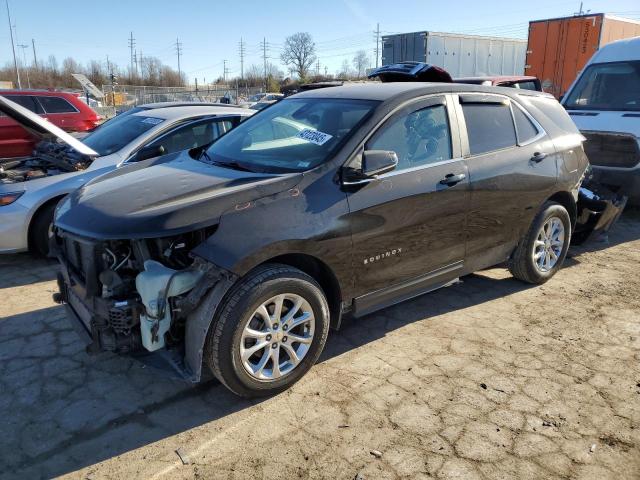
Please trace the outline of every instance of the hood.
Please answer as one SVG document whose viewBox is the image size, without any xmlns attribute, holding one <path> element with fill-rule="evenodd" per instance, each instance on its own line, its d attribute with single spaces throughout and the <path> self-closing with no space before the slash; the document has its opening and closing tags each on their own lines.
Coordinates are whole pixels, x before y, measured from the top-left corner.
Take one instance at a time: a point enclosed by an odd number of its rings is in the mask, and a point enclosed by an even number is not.
<svg viewBox="0 0 640 480">
<path fill-rule="evenodd" d="M 54 140 L 59 139 L 80 153 L 89 156 L 99 156 L 96 152 L 84 144 L 80 141 L 45 119 L 16 103 L 0 95 L 0 111 L 17 122 L 33 135 L 42 140 Z"/>
<path fill-rule="evenodd" d="M 226 211 L 243 206 L 248 202 L 292 188 L 303 178 L 301 173 L 281 175 L 246 172 L 218 166 L 213 166 L 194 160 L 185 153 L 174 160 L 149 167 L 135 170 L 121 169 L 93 181 L 71 194 L 61 203 L 56 212 L 55 225 L 63 230 L 97 240 L 154 238 L 170 236 L 217 224 L 221 215 Z"/>
<path fill-rule="evenodd" d="M 573 110 L 569 109 L 568 113 L 580 131 L 593 131 L 617 133 L 628 133 L 640 139 L 640 112 L 623 111 Z"/>
</svg>

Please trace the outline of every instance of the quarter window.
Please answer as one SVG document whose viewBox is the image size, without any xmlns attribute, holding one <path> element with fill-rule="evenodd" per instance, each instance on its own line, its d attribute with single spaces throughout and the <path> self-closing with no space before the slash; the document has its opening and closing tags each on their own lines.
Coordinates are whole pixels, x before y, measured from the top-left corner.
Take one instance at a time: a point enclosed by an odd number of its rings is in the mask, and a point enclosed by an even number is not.
<svg viewBox="0 0 640 480">
<path fill-rule="evenodd" d="M 38 99 L 44 109 L 45 113 L 51 114 L 60 113 L 75 113 L 78 111 L 68 101 L 64 99 L 59 97 L 49 96 L 39 96 Z"/>
<path fill-rule="evenodd" d="M 401 170 L 423 165 L 427 165 L 452 158 L 451 136 L 446 107 L 442 105 L 435 105 L 390 119 L 366 146 L 367 150 L 390 150 L 395 152 L 399 159 L 397 170 Z"/>
<path fill-rule="evenodd" d="M 519 144 L 525 143 L 529 141 L 538 135 L 538 130 L 535 126 L 527 116 L 520 108 L 515 105 L 512 105 L 512 108 L 514 116 L 518 139 Z"/>
<path fill-rule="evenodd" d="M 42 114 L 43 110 L 33 96 L 27 95 L 5 95 L 5 98 L 18 104 L 37 114 Z"/>
<path fill-rule="evenodd" d="M 511 147 L 516 145 L 516 134 L 509 104 L 497 103 L 463 103 L 462 106 L 468 134 L 470 153 L 476 155 L 501 149 Z"/>
</svg>

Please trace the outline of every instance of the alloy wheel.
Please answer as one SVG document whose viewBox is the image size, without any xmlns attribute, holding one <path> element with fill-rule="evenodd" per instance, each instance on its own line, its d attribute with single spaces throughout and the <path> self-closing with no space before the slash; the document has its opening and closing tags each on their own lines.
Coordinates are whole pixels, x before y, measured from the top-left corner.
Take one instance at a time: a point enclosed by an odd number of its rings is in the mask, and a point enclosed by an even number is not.
<svg viewBox="0 0 640 480">
<path fill-rule="evenodd" d="M 563 222 L 560 218 L 554 216 L 547 219 L 539 231 L 534 243 L 533 256 L 534 263 L 539 271 L 546 273 L 553 269 L 557 263 L 562 253 L 565 242 L 565 230 Z"/>
<path fill-rule="evenodd" d="M 297 367 L 307 354 L 312 344 L 315 330 L 315 316 L 309 303 L 301 295 L 286 293 L 275 296 L 264 302 L 256 309 L 244 326 L 240 341 L 240 355 L 243 366 L 247 373 L 254 378 L 263 381 L 275 381 L 290 374 Z"/>
</svg>

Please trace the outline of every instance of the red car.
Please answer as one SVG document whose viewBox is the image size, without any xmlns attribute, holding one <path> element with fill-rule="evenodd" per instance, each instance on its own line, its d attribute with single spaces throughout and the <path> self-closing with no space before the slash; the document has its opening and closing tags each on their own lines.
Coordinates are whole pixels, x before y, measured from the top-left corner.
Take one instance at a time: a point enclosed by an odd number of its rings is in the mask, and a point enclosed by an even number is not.
<svg viewBox="0 0 640 480">
<path fill-rule="evenodd" d="M 40 115 L 65 131 L 80 132 L 92 130 L 99 124 L 101 117 L 74 94 L 51 90 L 1 90 L 0 95 Z M 39 140 L 17 123 L 5 115 L 0 115 L 0 158 L 6 158 L 26 156 L 30 155 L 35 145 Z"/>
</svg>

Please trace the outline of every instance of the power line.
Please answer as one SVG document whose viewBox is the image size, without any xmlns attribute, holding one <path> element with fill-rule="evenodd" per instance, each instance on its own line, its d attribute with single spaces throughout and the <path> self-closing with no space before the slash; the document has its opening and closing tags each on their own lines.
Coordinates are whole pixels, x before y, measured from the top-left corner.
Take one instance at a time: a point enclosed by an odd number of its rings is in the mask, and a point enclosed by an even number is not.
<svg viewBox="0 0 640 480">
<path fill-rule="evenodd" d="M 13 56 L 14 63 L 14 67 L 17 81 L 18 89 L 21 89 L 21 84 L 19 71 L 15 52 L 15 48 L 13 36 L 13 28 L 11 22 L 8 0 L 5 0 L 8 20 L 10 32 L 10 37 Z"/>
<path fill-rule="evenodd" d="M 242 79 L 244 79 L 244 65 L 245 49 L 245 45 L 241 36 L 239 47 L 240 61 L 241 80 Z"/>
<path fill-rule="evenodd" d="M 180 62 L 180 57 L 182 53 L 182 43 L 178 41 L 180 40 L 176 37 L 175 49 L 176 49 L 178 64 L 178 68 L 180 83 L 182 83 L 181 69 Z"/>
<path fill-rule="evenodd" d="M 30 46 L 26 44 L 18 44 L 17 46 L 22 49 L 23 55 L 23 65 L 26 73 L 28 85 L 29 90 L 31 88 L 29 75 L 29 71 L 26 65 L 27 63 L 25 50 Z"/>
<path fill-rule="evenodd" d="M 131 66 L 130 75 L 133 75 L 134 69 L 134 56 L 135 40 L 131 31 L 130 33 L 130 37 L 128 40 L 128 45 L 130 49 L 130 60 Z"/>
<path fill-rule="evenodd" d="M 263 52 L 262 52 L 264 68 L 264 81 L 265 91 L 267 91 L 267 85 L 268 87 L 267 80 L 267 51 L 268 45 L 266 41 L 266 37 L 263 37 L 262 48 Z"/>
<path fill-rule="evenodd" d="M 34 65 L 36 69 L 38 68 L 36 52 L 35 41 L 32 37 L 32 45 L 33 53 Z"/>
<path fill-rule="evenodd" d="M 376 68 L 378 68 L 379 54 L 379 50 L 380 30 L 380 25 L 381 24 L 377 23 L 377 27 L 375 33 L 374 31 L 376 38 L 376 50 L 375 48 L 376 61 L 375 59 Z"/>
</svg>

